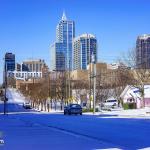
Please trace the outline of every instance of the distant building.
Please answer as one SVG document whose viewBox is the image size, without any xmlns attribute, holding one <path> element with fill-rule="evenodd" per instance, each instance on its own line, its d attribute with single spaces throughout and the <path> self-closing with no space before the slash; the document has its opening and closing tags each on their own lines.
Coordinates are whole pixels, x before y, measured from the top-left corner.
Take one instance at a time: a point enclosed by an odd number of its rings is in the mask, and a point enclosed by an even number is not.
<svg viewBox="0 0 150 150">
<path fill-rule="evenodd" d="M 118 63 L 107 64 L 107 68 L 110 69 L 130 69 L 128 70 L 132 69 L 123 63 L 120 62 Z"/>
<path fill-rule="evenodd" d="M 88 70 L 74 70 L 72 71 L 71 71 L 70 75 L 71 79 L 75 81 L 79 81 L 82 80 L 83 82 L 83 80 L 88 82 L 89 77 L 88 74 Z"/>
<path fill-rule="evenodd" d="M 21 68 L 22 71 L 37 72 L 41 72 L 42 70 L 42 68 L 45 64 L 44 60 L 38 59 L 36 60 L 31 60 L 23 61 L 22 66 L 22 70 Z"/>
<path fill-rule="evenodd" d="M 26 64 L 22 63 L 21 66 L 21 70 L 19 71 L 29 71 L 28 65 L 25 63 Z"/>
<path fill-rule="evenodd" d="M 136 68 L 149 69 L 150 69 L 150 35 L 145 34 L 143 35 L 138 37 L 136 43 Z"/>
<path fill-rule="evenodd" d="M 51 45 L 50 58 L 50 70 L 53 71 L 51 70 L 55 71 L 53 70 L 58 71 L 62 71 L 67 70 L 66 67 L 66 49 L 64 44 L 62 43 L 54 43 Z"/>
<path fill-rule="evenodd" d="M 37 72 L 33 71 L 35 72 L 20 71 L 14 71 L 12 72 L 8 72 L 8 77 L 14 77 L 15 79 L 26 80 L 33 78 L 42 78 L 42 72 Z"/>
<path fill-rule="evenodd" d="M 15 54 L 11 53 L 6 53 L 5 56 L 5 67 L 6 71 L 14 71 L 15 69 Z"/>
<path fill-rule="evenodd" d="M 17 63 L 16 62 L 15 70 L 17 71 L 21 71 L 21 64 Z"/>
<path fill-rule="evenodd" d="M 95 57 L 95 61 L 97 62 L 97 40 L 95 36 L 91 34 L 83 34 L 80 36 L 75 38 L 73 44 L 73 69 L 75 70 L 77 69 L 86 70 L 88 65 L 91 63 L 92 55 L 96 56 Z"/>
<path fill-rule="evenodd" d="M 36 60 L 31 60 L 23 61 L 23 62 L 20 66 L 18 63 L 16 66 L 16 70 L 12 72 L 8 71 L 8 76 L 12 76 L 11 77 L 13 76 L 15 79 L 26 80 L 33 78 L 42 78 L 47 76 L 48 72 L 48 67 L 45 63 L 44 60 L 38 59 Z"/>
<path fill-rule="evenodd" d="M 72 21 L 68 20 L 65 14 L 64 12 L 62 18 L 56 28 L 56 41 L 55 43 L 51 45 L 50 50 L 50 61 L 51 65 L 50 66 L 50 70 L 55 70 L 59 71 L 66 70 L 72 70 L 73 66 L 72 58 L 73 44 L 73 39 L 75 36 L 75 26 L 74 21 Z"/>
<path fill-rule="evenodd" d="M 42 67 L 42 77 L 44 78 L 48 78 L 49 76 L 49 69 L 47 65 L 45 63 Z"/>
</svg>

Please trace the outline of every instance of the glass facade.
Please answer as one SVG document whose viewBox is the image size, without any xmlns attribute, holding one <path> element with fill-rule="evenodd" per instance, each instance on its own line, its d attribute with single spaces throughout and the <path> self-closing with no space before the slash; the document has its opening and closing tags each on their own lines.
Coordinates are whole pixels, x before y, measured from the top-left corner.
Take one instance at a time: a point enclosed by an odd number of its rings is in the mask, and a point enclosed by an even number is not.
<svg viewBox="0 0 150 150">
<path fill-rule="evenodd" d="M 22 71 L 29 71 L 28 64 L 22 64 Z"/>
<path fill-rule="evenodd" d="M 5 66 L 6 64 L 5 68 L 6 66 L 6 71 L 14 71 L 15 69 L 15 54 L 10 53 L 6 53 L 5 56 Z"/>
<path fill-rule="evenodd" d="M 63 43 L 56 43 L 56 70 L 61 71 L 65 70 L 66 68 L 66 63 L 64 62 L 66 62 L 65 58 L 66 60 L 66 45 Z"/>
<path fill-rule="evenodd" d="M 73 65 L 74 63 L 73 68 L 74 70 L 79 69 L 84 70 L 84 69 L 86 70 L 87 69 L 87 65 L 91 62 L 91 57 L 93 53 L 95 57 L 95 61 L 97 62 L 97 41 L 96 37 L 90 34 L 84 34 L 74 39 L 73 46 Z"/>
<path fill-rule="evenodd" d="M 59 22 L 56 28 L 56 41 L 51 47 L 51 54 L 50 58 L 51 64 L 51 70 L 72 70 L 73 66 L 72 58 L 73 50 L 73 39 L 75 36 L 75 25 L 73 21 L 68 21 L 64 13 L 62 18 L 63 19 Z"/>
<path fill-rule="evenodd" d="M 140 36 L 137 38 L 136 45 L 136 68 L 150 69 L 150 35 L 142 35 L 144 36 Z"/>
</svg>

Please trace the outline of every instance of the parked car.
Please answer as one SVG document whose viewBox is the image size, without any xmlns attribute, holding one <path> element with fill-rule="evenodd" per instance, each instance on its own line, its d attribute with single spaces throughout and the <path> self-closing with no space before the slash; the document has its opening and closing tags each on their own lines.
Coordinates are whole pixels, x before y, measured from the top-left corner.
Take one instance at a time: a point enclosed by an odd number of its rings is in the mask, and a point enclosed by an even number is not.
<svg viewBox="0 0 150 150">
<path fill-rule="evenodd" d="M 24 108 L 27 109 L 31 109 L 31 105 L 30 102 L 24 102 L 23 105 Z"/>
<path fill-rule="evenodd" d="M 64 115 L 69 114 L 69 115 L 74 114 L 78 114 L 82 115 L 82 107 L 78 104 L 69 104 L 68 106 L 64 107 Z"/>
<path fill-rule="evenodd" d="M 8 101 L 8 98 L 4 96 L 3 95 L 0 99 L 2 100 L 0 101 Z"/>
<path fill-rule="evenodd" d="M 118 107 L 118 101 L 115 99 L 111 99 L 113 100 L 109 99 L 107 100 L 103 103 L 104 108 L 113 108 Z"/>
</svg>

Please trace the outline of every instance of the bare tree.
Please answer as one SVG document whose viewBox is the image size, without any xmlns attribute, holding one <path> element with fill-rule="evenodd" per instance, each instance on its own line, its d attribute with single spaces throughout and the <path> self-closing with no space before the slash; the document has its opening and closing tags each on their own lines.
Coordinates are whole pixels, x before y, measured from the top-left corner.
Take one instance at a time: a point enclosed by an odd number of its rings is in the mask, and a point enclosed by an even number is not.
<svg viewBox="0 0 150 150">
<path fill-rule="evenodd" d="M 8 86 L 10 86 L 14 88 L 16 87 L 16 79 L 13 77 L 7 77 L 7 82 Z"/>
<path fill-rule="evenodd" d="M 87 95 L 85 94 L 87 94 L 89 89 L 88 80 L 74 80 L 73 83 L 73 90 L 74 90 L 76 94 L 75 93 L 76 97 L 75 95 L 75 100 L 78 104 L 80 101 L 82 104 L 85 100 L 87 104 Z"/>
<path fill-rule="evenodd" d="M 129 73 L 133 75 L 131 75 L 132 77 L 132 82 L 129 84 L 139 89 L 139 92 L 141 96 L 141 100 L 143 101 L 143 106 L 145 106 L 144 93 L 144 86 L 145 84 L 149 84 L 150 82 L 150 69 L 146 68 L 146 65 L 143 64 L 139 65 L 143 67 L 138 67 L 136 63 L 136 50 L 135 48 L 133 49 L 128 51 L 128 52 L 125 57 L 123 57 L 124 62 L 130 67 L 131 67 L 131 73 Z"/>
<path fill-rule="evenodd" d="M 61 106 L 61 111 L 63 109 L 64 101 L 64 100 L 66 97 L 66 72 L 62 71 L 63 72 L 60 72 L 56 81 L 56 97 L 60 100 Z"/>
</svg>

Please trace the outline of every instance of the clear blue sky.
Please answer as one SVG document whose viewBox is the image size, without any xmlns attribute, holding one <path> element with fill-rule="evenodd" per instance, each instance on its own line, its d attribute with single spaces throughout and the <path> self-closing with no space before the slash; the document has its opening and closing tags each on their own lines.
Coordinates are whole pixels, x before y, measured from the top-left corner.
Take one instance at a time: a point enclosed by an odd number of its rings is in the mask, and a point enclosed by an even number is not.
<svg viewBox="0 0 150 150">
<path fill-rule="evenodd" d="M 31 58 L 40 58 L 45 59 L 47 64 L 50 65 L 49 59 L 50 55 L 50 44 L 55 41 L 55 34 L 56 26 L 60 19 L 64 9 L 66 13 L 67 18 L 75 21 L 76 31 L 76 36 L 85 33 L 90 33 L 95 34 L 98 40 L 98 55 L 99 59 L 108 62 L 112 62 L 116 60 L 120 56 L 122 52 L 132 48 L 135 46 L 135 42 L 138 35 L 146 33 L 150 33 L 150 0 L 0 0 L 0 83 L 2 79 L 3 59 L 5 52 L 11 52 L 15 53 L 17 62 L 21 62 L 26 59 Z"/>
</svg>

